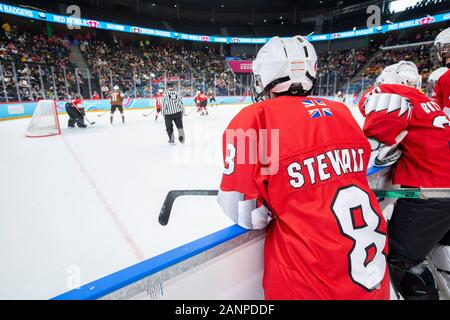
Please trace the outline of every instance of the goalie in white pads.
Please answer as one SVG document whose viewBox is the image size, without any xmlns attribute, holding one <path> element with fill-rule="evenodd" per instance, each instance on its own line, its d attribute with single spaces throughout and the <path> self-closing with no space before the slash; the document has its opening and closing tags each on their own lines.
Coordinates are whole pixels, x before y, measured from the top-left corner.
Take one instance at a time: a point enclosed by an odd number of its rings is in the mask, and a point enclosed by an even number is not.
<svg viewBox="0 0 450 320">
<path fill-rule="evenodd" d="M 387 67 L 377 80 L 378 86 L 367 91 L 361 100 L 359 106 L 362 113 L 366 118 L 363 131 L 372 143 L 373 161 L 376 165 L 394 165 L 393 182 L 405 188 L 450 188 L 450 123 L 438 104 L 420 92 L 421 78 L 415 65 L 408 61 L 401 61 L 396 64 Z M 394 285 L 405 299 L 438 299 L 438 294 L 430 271 L 421 264 L 437 244 L 450 245 L 450 199 L 398 199 L 388 227 L 389 247 L 389 260 Z"/>
</svg>

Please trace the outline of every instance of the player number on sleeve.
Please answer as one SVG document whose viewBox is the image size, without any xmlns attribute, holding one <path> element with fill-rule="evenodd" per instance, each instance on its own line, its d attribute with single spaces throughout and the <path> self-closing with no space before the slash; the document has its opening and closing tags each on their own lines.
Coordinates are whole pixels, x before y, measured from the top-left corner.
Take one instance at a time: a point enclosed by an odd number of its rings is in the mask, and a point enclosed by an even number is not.
<svg viewBox="0 0 450 320">
<path fill-rule="evenodd" d="M 225 159 L 225 163 L 224 174 L 226 175 L 230 175 L 234 172 L 235 166 L 236 149 L 234 145 L 230 143 L 228 143 L 227 146 L 227 153 Z"/>
<path fill-rule="evenodd" d="M 331 209 L 334 214 L 342 234 L 353 241 L 353 246 L 348 256 L 350 266 L 349 270 L 350 276 L 354 282 L 367 290 L 375 289 L 378 284 L 383 280 L 386 268 L 386 259 L 383 253 L 386 241 L 386 235 L 376 230 L 381 222 L 380 217 L 374 210 L 371 205 L 369 195 L 363 190 L 356 186 L 352 185 L 338 190 L 332 205 Z"/>
</svg>

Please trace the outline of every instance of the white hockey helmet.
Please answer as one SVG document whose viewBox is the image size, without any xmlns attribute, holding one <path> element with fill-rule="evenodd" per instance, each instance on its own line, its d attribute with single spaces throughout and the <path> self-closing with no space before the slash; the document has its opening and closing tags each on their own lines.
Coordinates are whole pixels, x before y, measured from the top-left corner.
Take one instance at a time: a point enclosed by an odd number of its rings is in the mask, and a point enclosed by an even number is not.
<svg viewBox="0 0 450 320">
<path fill-rule="evenodd" d="M 289 92 L 307 95 L 312 89 L 316 79 L 317 67 L 317 54 L 312 44 L 304 37 L 298 35 L 293 37 L 283 39 L 277 36 L 273 37 L 261 48 L 252 64 L 252 68 L 254 77 L 254 88 L 256 92 L 255 100 L 258 101 L 271 92 L 276 93 Z"/>
<path fill-rule="evenodd" d="M 445 60 L 450 57 L 450 27 L 449 27 L 438 34 L 434 42 L 433 53 L 433 54 L 439 63 L 445 66 Z"/>
<path fill-rule="evenodd" d="M 397 63 L 386 67 L 378 77 L 376 80 L 376 85 L 385 84 L 399 84 L 417 88 L 420 89 L 422 84 L 422 79 L 421 75 L 419 75 L 417 67 L 413 62 L 409 61 L 403 61 L 403 60 Z"/>
<path fill-rule="evenodd" d="M 429 81 L 433 83 L 436 83 L 442 75 L 448 71 L 449 69 L 445 67 L 441 67 L 435 70 L 429 75 L 428 80 Z"/>
<path fill-rule="evenodd" d="M 196 95 L 200 95 L 200 93 L 202 92 L 198 91 L 197 90 Z"/>
<path fill-rule="evenodd" d="M 118 91 L 119 89 L 119 88 L 116 84 L 113 88 L 114 91 Z"/>
</svg>

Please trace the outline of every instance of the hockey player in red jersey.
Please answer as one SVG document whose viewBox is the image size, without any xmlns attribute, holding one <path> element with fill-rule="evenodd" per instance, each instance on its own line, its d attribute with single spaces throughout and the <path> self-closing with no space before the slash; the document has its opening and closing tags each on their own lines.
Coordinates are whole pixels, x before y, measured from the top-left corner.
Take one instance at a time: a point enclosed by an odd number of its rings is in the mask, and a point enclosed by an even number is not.
<svg viewBox="0 0 450 320">
<path fill-rule="evenodd" d="M 436 56 L 440 64 L 442 64 L 447 70 L 439 79 L 436 84 L 433 94 L 433 98 L 441 107 L 450 119 L 450 27 L 438 34 L 435 40 L 434 45 L 435 56 Z"/>
<path fill-rule="evenodd" d="M 157 94 L 155 95 L 156 103 L 156 112 L 155 121 L 157 121 L 159 114 L 161 111 L 161 101 L 163 97 L 163 90 L 161 89 L 159 89 Z"/>
<path fill-rule="evenodd" d="M 324 99 L 308 97 L 316 80 L 317 56 L 314 48 L 304 37 L 296 36 L 288 39 L 274 37 L 261 48 L 253 64 L 256 98 L 258 102 L 243 109 L 231 121 L 223 136 L 224 172 L 219 192 L 218 201 L 226 215 L 243 228 L 250 229 L 261 229 L 267 227 L 264 255 L 264 277 L 263 284 L 266 299 L 389 299 L 389 284 L 386 259 L 387 251 L 386 224 L 375 196 L 368 186 L 366 171 L 371 151 L 369 143 L 349 110 L 340 103 Z"/>
<path fill-rule="evenodd" d="M 201 110 L 199 102 L 199 97 L 201 93 L 200 91 L 197 91 L 193 99 L 195 104 L 197 108 L 196 112 L 200 112 Z"/>
<path fill-rule="evenodd" d="M 407 60 L 398 63 L 387 67 L 378 78 L 378 86 L 367 91 L 359 103 L 361 113 L 366 117 L 363 130 L 371 142 L 376 165 L 395 164 L 393 172 L 393 183 L 405 187 L 450 188 L 450 122 L 439 105 L 420 92 L 421 78 L 415 65 Z M 438 297 L 433 283 L 425 280 L 430 277 L 430 272 L 419 266 L 438 242 L 444 243 L 450 241 L 450 201 L 446 199 L 398 199 L 388 227 L 389 245 L 389 261 L 397 288 L 405 299 L 434 299 Z"/>
<path fill-rule="evenodd" d="M 198 91 L 196 96 L 194 97 L 194 101 L 198 107 L 201 112 L 202 112 L 201 115 L 208 115 L 208 112 L 206 108 L 207 104 L 208 97 L 204 94 L 202 90 Z"/>
</svg>

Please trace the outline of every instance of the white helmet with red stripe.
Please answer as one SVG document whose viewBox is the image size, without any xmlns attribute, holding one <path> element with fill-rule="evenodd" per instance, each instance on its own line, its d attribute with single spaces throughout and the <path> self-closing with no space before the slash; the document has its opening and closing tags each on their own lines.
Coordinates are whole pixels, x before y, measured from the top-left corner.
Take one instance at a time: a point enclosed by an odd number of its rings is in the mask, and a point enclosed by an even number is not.
<svg viewBox="0 0 450 320">
<path fill-rule="evenodd" d="M 444 30 L 438 34 L 434 42 L 434 53 L 437 58 L 437 60 L 445 66 L 450 64 L 446 64 L 446 59 L 450 57 L 450 27 Z"/>
<path fill-rule="evenodd" d="M 289 92 L 293 94 L 303 95 L 307 95 L 312 89 L 316 79 L 317 67 L 317 54 L 312 44 L 304 37 L 298 35 L 291 38 L 281 38 L 277 36 L 270 39 L 259 51 L 256 58 L 253 62 L 252 66 L 254 77 L 254 88 L 256 92 L 256 100 L 258 101 L 269 95 L 270 92 L 275 93 Z"/>
<path fill-rule="evenodd" d="M 421 88 L 422 82 L 422 77 L 419 75 L 417 67 L 413 62 L 409 61 L 403 61 L 403 60 L 397 63 L 386 67 L 377 79 L 376 82 L 377 85 L 382 84 L 399 84 L 417 88 Z"/>
</svg>

